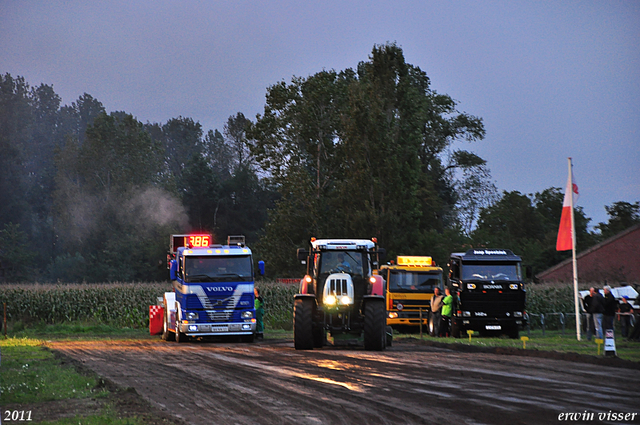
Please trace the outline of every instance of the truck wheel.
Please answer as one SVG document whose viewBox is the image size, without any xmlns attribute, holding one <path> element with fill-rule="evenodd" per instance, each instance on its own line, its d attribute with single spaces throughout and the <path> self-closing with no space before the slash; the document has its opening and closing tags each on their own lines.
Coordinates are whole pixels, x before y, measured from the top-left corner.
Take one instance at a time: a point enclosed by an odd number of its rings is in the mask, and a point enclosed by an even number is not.
<svg viewBox="0 0 640 425">
<path fill-rule="evenodd" d="M 455 338 L 460 338 L 460 326 L 458 322 L 454 319 L 452 319 L 451 332 L 451 336 Z"/>
<path fill-rule="evenodd" d="M 518 325 L 514 325 L 509 331 L 508 333 L 508 337 L 511 339 L 518 339 L 519 337 L 519 329 Z"/>
<path fill-rule="evenodd" d="M 168 329 L 167 317 L 166 310 L 165 311 L 163 322 L 163 327 L 162 340 L 169 341 L 171 341 L 175 339 L 175 334 Z"/>
<path fill-rule="evenodd" d="M 308 350 L 313 349 L 314 345 L 313 324 L 313 299 L 296 299 L 294 305 L 294 345 L 296 350 Z"/>
<path fill-rule="evenodd" d="M 189 337 L 181 332 L 180 331 L 178 326 L 176 324 L 175 340 L 177 343 L 181 343 L 188 342 L 189 338 Z"/>
<path fill-rule="evenodd" d="M 364 335 L 364 345 L 366 350 L 383 351 L 386 346 L 386 310 L 384 302 L 378 302 L 370 300 L 366 303 L 365 308 Z"/>
</svg>

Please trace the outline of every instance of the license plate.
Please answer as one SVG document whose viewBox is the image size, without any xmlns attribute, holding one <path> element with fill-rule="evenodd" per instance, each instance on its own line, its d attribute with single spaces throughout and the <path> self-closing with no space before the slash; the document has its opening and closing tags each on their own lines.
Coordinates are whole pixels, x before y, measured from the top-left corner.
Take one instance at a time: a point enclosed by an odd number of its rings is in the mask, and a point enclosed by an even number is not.
<svg viewBox="0 0 640 425">
<path fill-rule="evenodd" d="M 211 326 L 211 331 L 214 332 L 227 332 L 228 330 L 227 326 Z"/>
<path fill-rule="evenodd" d="M 485 328 L 487 330 L 501 330 L 501 326 L 499 325 L 486 325 Z"/>
</svg>

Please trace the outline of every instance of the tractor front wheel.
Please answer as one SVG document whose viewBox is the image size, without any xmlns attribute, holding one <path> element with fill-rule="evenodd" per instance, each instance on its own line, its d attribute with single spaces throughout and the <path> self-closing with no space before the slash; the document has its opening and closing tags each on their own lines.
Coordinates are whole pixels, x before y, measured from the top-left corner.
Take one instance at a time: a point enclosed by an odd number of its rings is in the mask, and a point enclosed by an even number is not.
<svg viewBox="0 0 640 425">
<path fill-rule="evenodd" d="M 314 299 L 295 299 L 293 323 L 294 327 L 294 345 L 296 350 L 308 350 L 313 349 L 314 345 L 313 320 Z"/>
<path fill-rule="evenodd" d="M 364 335 L 364 345 L 366 350 L 381 351 L 385 349 L 387 345 L 386 324 L 386 308 L 383 300 L 371 300 L 366 303 L 365 308 Z"/>
</svg>

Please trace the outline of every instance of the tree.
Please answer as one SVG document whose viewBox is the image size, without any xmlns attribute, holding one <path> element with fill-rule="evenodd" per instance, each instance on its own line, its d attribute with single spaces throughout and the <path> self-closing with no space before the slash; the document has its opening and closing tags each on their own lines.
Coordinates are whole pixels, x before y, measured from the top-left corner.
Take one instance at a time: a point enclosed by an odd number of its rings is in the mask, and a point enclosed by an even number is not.
<svg viewBox="0 0 640 425">
<path fill-rule="evenodd" d="M 306 78 L 293 77 L 291 84 L 281 82 L 268 88 L 266 110 L 247 131 L 253 155 L 263 171 L 278 189 L 281 197 L 271 214 L 261 244 L 270 248 L 266 252 L 289 252 L 293 258 L 296 247 L 304 245 L 310 236 L 343 237 L 377 237 L 391 253 L 425 251 L 433 244 L 432 229 L 442 236 L 446 229 L 457 229 L 455 182 L 454 170 L 464 168 L 470 170 L 485 165 L 481 159 L 467 152 L 455 151 L 448 155 L 451 146 L 457 139 L 478 140 L 485 136 L 481 119 L 457 112 L 454 100 L 430 90 L 430 81 L 423 71 L 405 62 L 402 50 L 395 44 L 374 46 L 369 60 L 358 65 L 357 70 L 323 71 Z M 278 262 L 276 269 L 284 273 L 289 262 L 271 258 Z"/>
<path fill-rule="evenodd" d="M 0 268 L 5 281 L 10 282 L 15 282 L 30 279 L 29 270 L 33 265 L 35 258 L 35 253 L 30 247 L 30 242 L 27 234 L 21 230 L 19 224 L 6 223 L 0 233 Z"/>
<path fill-rule="evenodd" d="M 560 188 L 550 188 L 532 195 L 524 195 L 517 191 L 503 192 L 502 196 L 493 204 L 482 209 L 480 213 L 477 228 L 472 232 L 473 245 L 478 247 L 499 248 L 509 249 L 522 256 L 525 264 L 533 266 L 534 273 L 540 272 L 562 261 L 570 256 L 570 252 L 556 252 L 556 241 L 564 196 Z M 576 223 L 576 241 L 578 250 L 585 249 L 595 243 L 594 235 L 588 231 L 588 224 L 590 220 L 585 215 L 582 207 L 575 207 L 574 215 Z"/>
<path fill-rule="evenodd" d="M 640 202 L 630 203 L 621 201 L 609 206 L 605 206 L 609 219 L 607 223 L 600 222 L 595 228 L 600 231 L 602 240 L 616 235 L 634 225 L 640 223 Z"/>
<path fill-rule="evenodd" d="M 195 155 L 202 153 L 202 128 L 200 122 L 195 122 L 190 118 L 179 117 L 170 120 L 162 126 L 162 130 L 163 142 L 165 150 L 165 161 L 174 178 L 179 180 L 188 161 Z"/>
<path fill-rule="evenodd" d="M 240 169 L 244 167 L 249 166 L 248 162 L 250 159 L 250 152 L 247 144 L 245 132 L 249 122 L 242 113 L 238 112 L 236 116 L 230 116 L 227 121 L 224 127 L 224 134 L 227 138 L 227 145 L 232 154 L 234 162 L 234 170 Z"/>
<path fill-rule="evenodd" d="M 113 113 L 109 115 L 103 113 L 94 119 L 94 123 L 88 127 L 85 142 L 81 144 L 78 140 L 70 139 L 56 157 L 57 172 L 55 197 L 57 230 L 60 237 L 61 256 L 85 259 L 87 266 L 87 281 L 147 279 L 151 276 L 158 275 L 157 262 L 166 249 L 166 236 L 187 220 L 184 210 L 177 200 L 160 187 L 158 179 L 163 162 L 163 146 L 157 141 L 152 140 L 142 124 L 126 113 Z"/>
</svg>

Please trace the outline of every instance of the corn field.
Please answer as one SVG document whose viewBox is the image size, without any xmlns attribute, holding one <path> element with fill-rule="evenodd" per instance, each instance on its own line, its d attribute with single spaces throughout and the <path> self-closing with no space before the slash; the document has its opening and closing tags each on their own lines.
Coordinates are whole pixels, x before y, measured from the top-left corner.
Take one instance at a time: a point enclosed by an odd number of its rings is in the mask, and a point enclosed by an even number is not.
<svg viewBox="0 0 640 425">
<path fill-rule="evenodd" d="M 6 303 L 7 322 L 12 323 L 21 322 L 26 325 L 37 323 L 52 324 L 79 322 L 93 322 L 118 327 L 143 328 L 148 326 L 149 305 L 156 305 L 158 297 L 162 297 L 164 292 L 171 290 L 171 285 L 167 282 L 153 283 L 114 283 L 92 284 L 6 284 L 0 285 L 0 304 Z M 264 321 L 267 328 L 291 330 L 292 324 L 293 296 L 297 289 L 297 285 L 285 285 L 272 282 L 256 282 L 266 303 Z"/>
<path fill-rule="evenodd" d="M 93 322 L 118 327 L 143 328 L 148 326 L 148 306 L 156 304 L 158 298 L 171 289 L 169 282 L 149 283 L 62 284 L 0 284 L 0 303 L 6 303 L 8 322 L 21 322 L 27 325 L 33 323 L 55 324 L 77 322 Z M 265 312 L 264 321 L 267 329 L 277 329 L 292 330 L 293 298 L 299 286 L 294 284 L 282 284 L 271 281 L 257 281 L 257 285 L 265 302 Z M 534 315 L 554 313 L 574 313 L 573 287 L 567 283 L 559 285 L 529 285 L 527 291 L 527 311 Z M 548 323 L 549 330 L 556 327 L 552 318 Z M 534 317 L 531 325 L 535 325 Z"/>
</svg>

